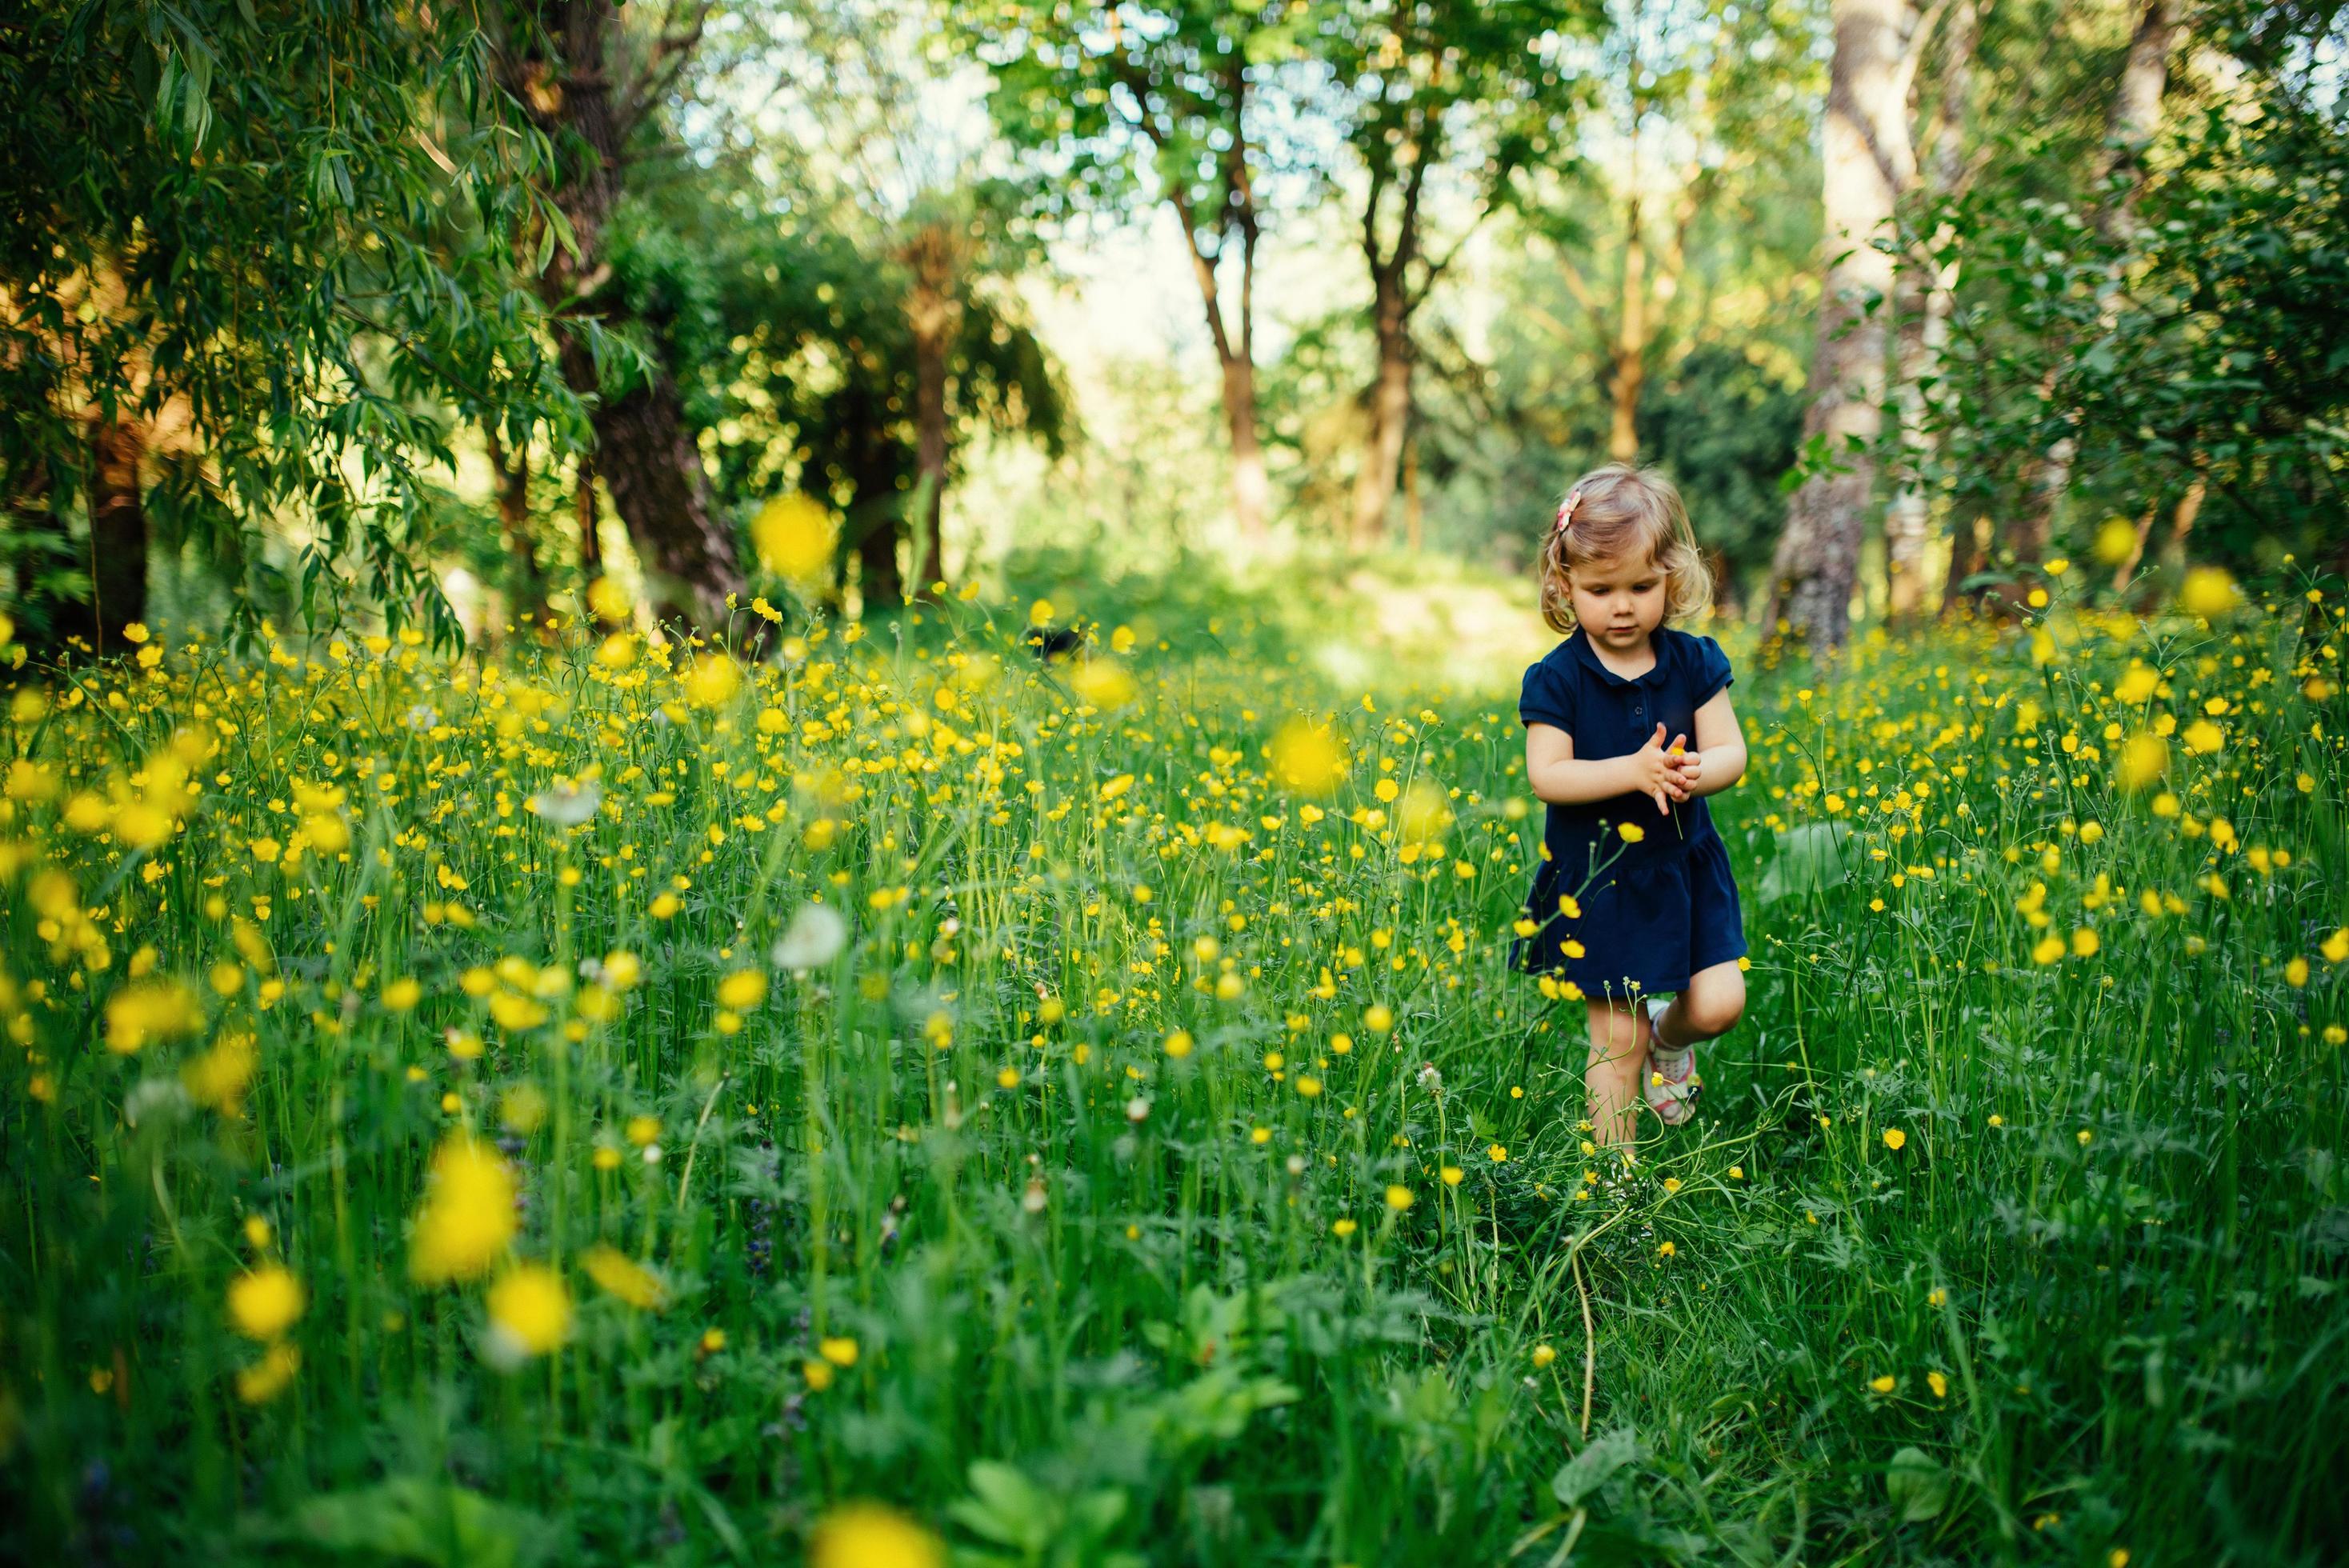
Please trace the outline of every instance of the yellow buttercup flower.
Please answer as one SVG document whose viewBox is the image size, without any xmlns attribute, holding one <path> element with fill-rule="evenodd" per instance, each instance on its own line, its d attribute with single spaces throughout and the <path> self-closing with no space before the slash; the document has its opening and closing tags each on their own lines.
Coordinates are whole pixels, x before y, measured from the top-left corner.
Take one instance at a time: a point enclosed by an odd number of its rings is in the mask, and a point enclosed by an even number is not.
<svg viewBox="0 0 2349 1568">
<path fill-rule="evenodd" d="M 489 1341 L 493 1359 L 511 1365 L 554 1350 L 568 1337 L 573 1314 L 571 1295 L 559 1273 L 541 1264 L 521 1264 L 502 1274 L 491 1288 L 486 1302 L 491 1325 Z"/>
<path fill-rule="evenodd" d="M 2179 591 L 2179 604 L 2189 614 L 2209 621 L 2220 618 L 2237 607 L 2240 596 L 2232 578 L 2224 569 L 2214 566 L 2200 566 L 2188 571 Z"/>
<path fill-rule="evenodd" d="M 265 1342 L 276 1340 L 302 1316 L 306 1305 L 306 1289 L 283 1264 L 268 1264 L 236 1276 L 231 1283 L 226 1295 L 229 1316 L 237 1332 L 251 1339 Z"/>
<path fill-rule="evenodd" d="M 1273 777 L 1285 787 L 1311 796 L 1329 793 L 1348 770 L 1343 748 L 1329 728 L 1293 717 L 1277 731 L 1269 745 Z"/>
<path fill-rule="evenodd" d="M 174 978 L 137 981 L 110 996 L 106 1008 L 106 1047 L 119 1055 L 132 1055 L 150 1044 L 197 1032 L 203 1023 L 202 1006 L 193 988 L 183 981 Z"/>
<path fill-rule="evenodd" d="M 613 1246 L 600 1243 L 588 1249 L 581 1257 L 582 1266 L 599 1287 L 632 1306 L 643 1310 L 657 1310 L 666 1304 L 666 1291 L 657 1275 Z"/>
<path fill-rule="evenodd" d="M 712 708 L 721 706 L 735 696 L 741 685 L 741 673 L 734 661 L 723 653 L 709 652 L 698 657 L 684 679 L 683 686 L 688 701 L 697 707 Z"/>
<path fill-rule="evenodd" d="M 754 549 L 762 565 L 775 575 L 804 583 L 828 577 L 835 550 L 837 527 L 830 509 L 802 492 L 794 491 L 768 500 L 750 527 Z"/>
<path fill-rule="evenodd" d="M 492 1147 L 460 1132 L 444 1141 L 433 1158 L 425 1201 L 417 1216 L 409 1245 L 410 1278 L 424 1285 L 479 1278 L 503 1254 L 516 1232 L 515 1187 L 511 1169 Z"/>
<path fill-rule="evenodd" d="M 947 1559 L 943 1542 L 919 1524 L 884 1504 L 858 1501 L 837 1507 L 820 1519 L 810 1544 L 809 1568 L 943 1568 Z"/>
</svg>

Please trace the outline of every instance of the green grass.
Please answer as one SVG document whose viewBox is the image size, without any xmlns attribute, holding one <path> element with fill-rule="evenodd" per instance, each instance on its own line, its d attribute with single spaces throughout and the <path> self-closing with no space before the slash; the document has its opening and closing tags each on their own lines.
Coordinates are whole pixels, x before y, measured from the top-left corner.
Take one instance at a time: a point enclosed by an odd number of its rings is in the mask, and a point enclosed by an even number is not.
<svg viewBox="0 0 2349 1568">
<path fill-rule="evenodd" d="M 1101 588 L 1078 605 L 1100 635 L 1092 673 L 1040 665 L 1016 640 L 1025 611 L 978 603 L 792 646 L 727 694 L 575 634 L 461 661 L 355 640 L 240 661 L 206 644 L 26 688 L 8 726 L 0 1120 L 0 1542 L 27 1561 L 789 1561 L 843 1500 L 884 1499 L 971 1562 L 1739 1562 L 2318 1563 L 2349 1533 L 2342 968 L 2344 848 L 2339 611 L 2294 597 L 2209 624 L 2054 618 L 2045 638 L 1971 626 L 1861 643 L 1832 675 L 1732 639 L 1753 768 L 1715 806 L 1740 874 L 1754 964 L 1748 1019 L 1706 1055 L 1703 1115 L 1617 1171 L 1583 1149 L 1580 1010 L 1504 967 L 1539 832 L 1511 689 L 1330 688 L 1299 653 L 1343 602 L 1256 600 L 1195 583 Z M 419 1284 L 409 1261 L 433 1150 L 468 1130 L 504 1151 L 522 1193 L 515 1234 L 485 1278 Z M 492 1282 L 522 1263 L 553 1265 L 574 1306 L 560 1347 L 520 1356 L 492 1329 Z M 1332 717 L 1352 767 L 1318 800 L 1268 779 L 1267 740 L 1297 711 Z M 231 1322 L 231 1281 L 276 1264 L 304 1287 L 299 1321 L 256 1340 Z M 773 941 L 819 895 L 854 928 L 839 956 L 804 975 L 771 965 Z M 2115 758 L 2163 716 L 2217 727 L 2216 751 L 2167 739 L 2167 776 L 2121 791 Z M 602 812 L 564 830 L 526 802 L 597 765 Z M 652 1273 L 662 1305 L 632 1306 L 585 1266 L 599 1243 Z M 720 1004 L 727 975 L 769 973 L 762 999 Z M 598 986 L 616 951 L 640 961 L 633 987 Z"/>
</svg>

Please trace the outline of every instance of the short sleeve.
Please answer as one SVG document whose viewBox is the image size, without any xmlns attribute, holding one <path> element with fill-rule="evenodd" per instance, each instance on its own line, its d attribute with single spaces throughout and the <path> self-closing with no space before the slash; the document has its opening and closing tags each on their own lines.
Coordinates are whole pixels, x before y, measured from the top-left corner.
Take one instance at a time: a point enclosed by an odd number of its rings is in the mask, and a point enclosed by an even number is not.
<svg viewBox="0 0 2349 1568">
<path fill-rule="evenodd" d="M 1520 703 L 1521 723 L 1529 726 L 1537 722 L 1550 725 L 1571 734 L 1575 724 L 1574 695 L 1565 676 L 1546 659 L 1529 665 L 1525 673 Z"/>
<path fill-rule="evenodd" d="M 1716 640 L 1709 635 L 1693 638 L 1696 669 L 1692 686 L 1693 706 L 1701 707 L 1713 696 L 1733 683 L 1733 674 L 1728 657 Z"/>
</svg>

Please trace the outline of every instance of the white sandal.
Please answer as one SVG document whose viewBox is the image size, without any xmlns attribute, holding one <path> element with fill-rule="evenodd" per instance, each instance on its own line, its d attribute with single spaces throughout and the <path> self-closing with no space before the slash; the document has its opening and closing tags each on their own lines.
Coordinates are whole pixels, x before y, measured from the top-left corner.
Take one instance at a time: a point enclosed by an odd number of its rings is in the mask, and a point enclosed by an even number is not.
<svg viewBox="0 0 2349 1568">
<path fill-rule="evenodd" d="M 1677 1077 L 1669 1077 L 1656 1067 L 1657 1026 L 1670 1004 L 1670 998 L 1651 996 L 1646 1002 L 1651 1022 L 1651 1044 L 1648 1071 L 1643 1075 L 1642 1094 L 1645 1101 L 1667 1126 L 1681 1126 L 1693 1118 L 1695 1102 L 1702 1091 L 1702 1081 L 1695 1068 L 1695 1048 L 1692 1045 L 1678 1054 L 1685 1060 L 1685 1070 Z"/>
</svg>

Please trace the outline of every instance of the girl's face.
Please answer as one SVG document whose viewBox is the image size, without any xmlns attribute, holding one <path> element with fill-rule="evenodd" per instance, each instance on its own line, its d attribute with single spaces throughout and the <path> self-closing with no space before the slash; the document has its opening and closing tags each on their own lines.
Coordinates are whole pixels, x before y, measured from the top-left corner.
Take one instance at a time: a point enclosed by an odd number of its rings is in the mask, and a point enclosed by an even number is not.
<svg viewBox="0 0 2349 1568">
<path fill-rule="evenodd" d="M 1595 560 L 1569 573 L 1569 599 L 1578 623 L 1600 645 L 1616 652 L 1633 652 L 1645 645 L 1665 616 L 1667 576 L 1650 557 L 1626 555 Z"/>
</svg>

